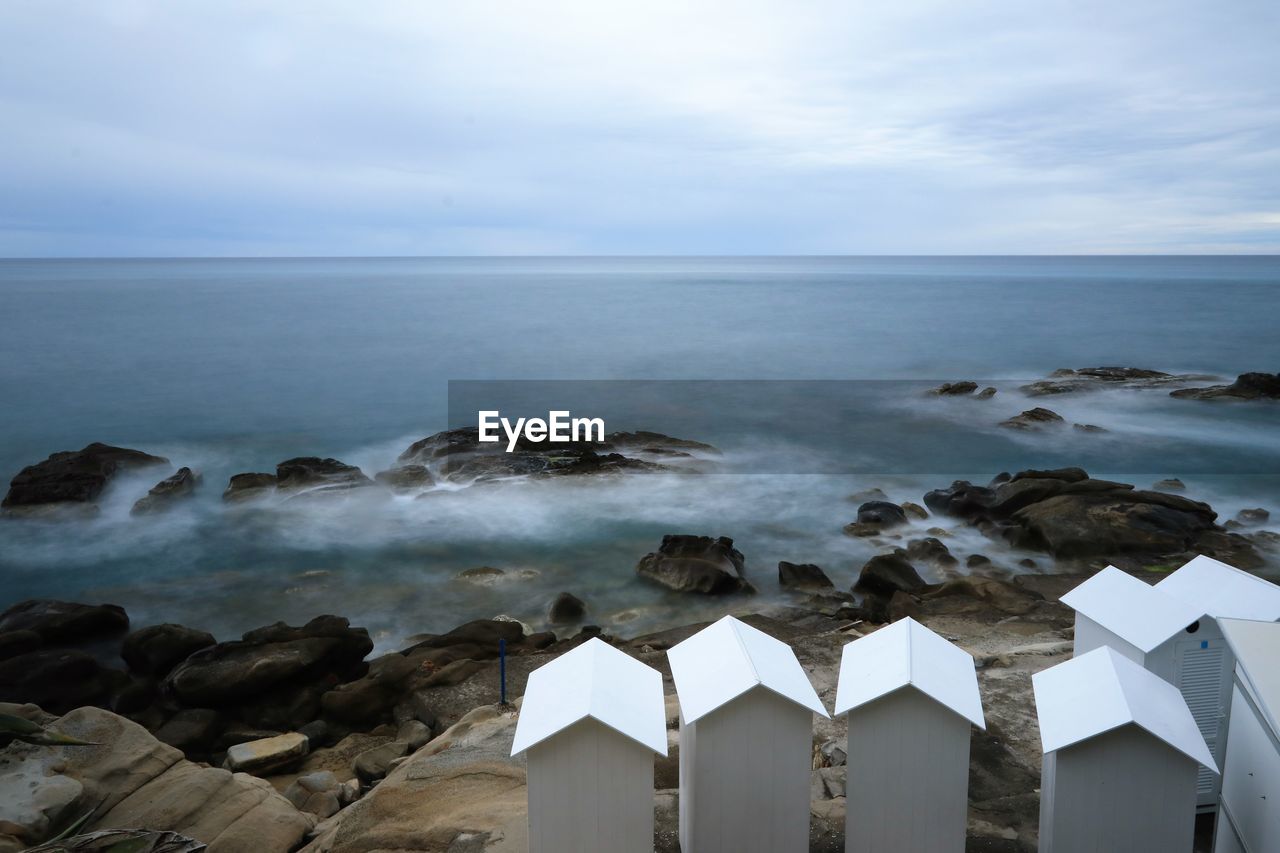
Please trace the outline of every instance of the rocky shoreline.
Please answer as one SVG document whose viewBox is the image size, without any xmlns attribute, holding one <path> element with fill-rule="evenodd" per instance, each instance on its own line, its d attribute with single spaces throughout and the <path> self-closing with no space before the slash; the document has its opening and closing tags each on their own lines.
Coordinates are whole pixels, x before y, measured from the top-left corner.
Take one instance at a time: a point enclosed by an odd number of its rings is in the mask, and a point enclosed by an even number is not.
<svg viewBox="0 0 1280 853">
<path fill-rule="evenodd" d="M 530 670 L 597 635 L 667 674 L 672 754 L 657 763 L 658 851 L 674 851 L 678 749 L 672 692 L 664 651 L 706 622 L 623 639 L 586 624 L 587 603 L 565 592 L 546 615 L 556 631 L 539 631 L 508 617 L 470 621 L 442 634 L 419 635 L 400 650 L 372 658 L 369 632 L 336 615 L 319 616 L 298 627 L 276 622 L 222 643 L 206 632 L 172 623 L 135 627 L 120 606 L 43 600 L 20 602 L 0 614 L 0 717 L 8 725 L 0 768 L 0 853 L 44 841 L 87 813 L 84 830 L 150 829 L 187 835 L 217 851 L 521 850 L 525 816 L 523 767 L 508 756 L 517 706 Z M 1039 754 L 1029 675 L 1070 655 L 1073 617 L 1057 597 L 1107 562 L 1158 575 L 1203 551 L 1245 568 L 1258 568 L 1280 537 L 1256 527 L 1270 519 L 1261 507 L 1221 526 L 1211 506 L 1182 496 L 1092 478 L 1080 468 L 1000 474 L 986 486 L 960 481 L 913 502 L 892 503 L 876 492 L 856 496 L 858 511 L 845 533 L 874 542 L 881 552 L 864 563 L 851 590 L 838 589 L 819 565 L 781 561 L 775 580 L 747 575 L 747 559 L 726 536 L 670 535 L 636 563 L 636 576 L 685 595 L 714 600 L 794 647 L 825 702 L 833 701 L 841 646 L 889 622 L 911 615 L 960 645 L 977 658 L 989 729 L 975 735 L 971 772 L 970 850 L 1034 851 Z M 812 851 L 843 850 L 842 720 L 816 722 L 813 753 Z M 1058 572 L 1014 575 L 980 554 L 953 555 L 945 541 L 956 524 L 1042 555 Z M 756 607 L 753 592 L 773 582 L 786 594 L 785 604 Z M 505 648 L 510 706 L 499 706 L 499 648 Z M 929 536 L 912 538 L 910 520 L 935 524 Z"/>
</svg>

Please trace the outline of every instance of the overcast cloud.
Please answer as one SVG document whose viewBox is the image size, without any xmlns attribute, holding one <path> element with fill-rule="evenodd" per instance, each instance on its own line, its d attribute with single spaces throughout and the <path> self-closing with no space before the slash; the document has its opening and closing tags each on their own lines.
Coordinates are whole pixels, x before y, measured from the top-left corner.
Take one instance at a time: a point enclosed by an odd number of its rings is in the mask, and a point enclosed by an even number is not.
<svg viewBox="0 0 1280 853">
<path fill-rule="evenodd" d="M 1280 5 L 1273 0 L 1127 0 L 1123 2 L 743 2 L 368 2 L 81 2 L 4 0 L 0 8 L 0 255 L 414 255 L 439 254 L 1280 252 Z"/>
</svg>

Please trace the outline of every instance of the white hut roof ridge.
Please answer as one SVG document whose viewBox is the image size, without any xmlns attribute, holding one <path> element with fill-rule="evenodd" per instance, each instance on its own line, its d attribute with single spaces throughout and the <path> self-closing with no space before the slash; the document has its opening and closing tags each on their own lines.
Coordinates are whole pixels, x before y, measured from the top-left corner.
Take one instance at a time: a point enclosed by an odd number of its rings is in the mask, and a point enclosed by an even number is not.
<svg viewBox="0 0 1280 853">
<path fill-rule="evenodd" d="M 973 657 L 912 618 L 905 618 L 854 641 L 843 647 L 834 713 L 842 714 L 906 687 L 913 687 L 980 728 L 985 729 L 985 722 Z"/>
<path fill-rule="evenodd" d="M 1280 666 L 1275 665 L 1280 656 L 1280 624 L 1270 621 L 1221 619 L 1219 625 L 1236 659 L 1238 673 L 1253 702 L 1276 734 L 1280 735 L 1280 675 Z"/>
<path fill-rule="evenodd" d="M 1044 754 L 1059 750 L 1133 723 L 1217 774 L 1217 765 L 1189 709 L 1177 688 L 1109 647 L 1104 646 L 1033 675 L 1033 688 Z"/>
<path fill-rule="evenodd" d="M 597 638 L 591 639 L 530 673 L 517 724 L 511 754 L 516 755 L 585 719 L 591 718 L 661 755 L 667 755 L 666 717 L 661 673 Z"/>
<path fill-rule="evenodd" d="M 1212 617 L 1270 621 L 1280 620 L 1280 586 L 1242 570 L 1206 556 L 1198 556 L 1193 559 L 1158 582 L 1154 587 L 1167 595 L 1198 606 Z"/>
<path fill-rule="evenodd" d="M 778 695 L 825 717 L 829 716 L 793 651 L 788 645 L 731 616 L 726 616 L 669 649 L 667 653 L 684 721 L 690 724 L 756 687 L 763 687 Z"/>
<path fill-rule="evenodd" d="M 1146 654 L 1208 614 L 1204 606 L 1166 593 L 1158 585 L 1154 587 L 1112 566 L 1107 566 L 1060 598 L 1061 602 L 1135 646 Z"/>
</svg>

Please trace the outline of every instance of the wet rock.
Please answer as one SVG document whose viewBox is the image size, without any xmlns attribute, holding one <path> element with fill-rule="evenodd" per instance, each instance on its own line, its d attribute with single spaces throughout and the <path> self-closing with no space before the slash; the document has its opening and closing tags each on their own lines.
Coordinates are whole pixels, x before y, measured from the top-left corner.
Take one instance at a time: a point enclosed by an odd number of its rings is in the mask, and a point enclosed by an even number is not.
<svg viewBox="0 0 1280 853">
<path fill-rule="evenodd" d="M 959 382 L 945 383 L 931 390 L 932 394 L 940 396 L 962 396 L 969 395 L 976 391 L 978 387 L 977 383 L 972 381 L 957 381 Z"/>
<path fill-rule="evenodd" d="M 277 483 L 275 474 L 265 473 L 240 473 L 231 476 L 227 487 L 222 496 L 224 501 L 236 502 L 249 500 L 261 497 L 275 490 Z"/>
<path fill-rule="evenodd" d="M 975 399 L 985 400 L 994 397 L 997 393 L 997 389 L 993 387 L 989 386 L 984 388 L 977 394 Z"/>
<path fill-rule="evenodd" d="M 135 515 L 149 514 L 170 509 L 178 502 L 194 495 L 195 489 L 201 481 L 201 475 L 186 467 L 182 467 L 176 473 L 161 481 L 150 489 L 147 495 L 137 501 L 130 512 Z"/>
<path fill-rule="evenodd" d="M 982 554 L 969 554 L 965 560 L 966 567 L 970 569 L 989 566 L 993 563 L 990 558 Z"/>
<path fill-rule="evenodd" d="M 1258 373 L 1241 374 L 1231 385 L 1223 385 L 1175 390 L 1169 394 L 1174 398 L 1205 400 L 1223 399 L 1230 400 L 1273 400 L 1280 399 L 1280 374 Z"/>
<path fill-rule="evenodd" d="M 914 502 L 906 501 L 900 505 L 905 514 L 910 517 L 919 520 L 927 520 L 929 516 L 928 512 L 922 507 Z"/>
<path fill-rule="evenodd" d="M 859 506 L 857 515 L 856 524 L 874 524 L 883 529 L 895 527 L 907 523 L 907 515 L 901 506 L 887 501 L 870 501 Z"/>
<path fill-rule="evenodd" d="M 722 594 L 755 590 L 744 577 L 745 557 L 735 549 L 731 538 L 687 535 L 666 535 L 658 551 L 642 557 L 636 569 L 638 575 L 677 591 L 707 594 Z"/>
<path fill-rule="evenodd" d="M 950 552 L 946 545 L 936 538 L 932 537 L 909 540 L 903 555 L 909 560 L 928 563 L 944 568 L 955 567 L 959 562 Z"/>
<path fill-rule="evenodd" d="M 375 480 L 397 492 L 412 492 L 431 487 L 434 483 L 434 479 L 426 467 L 418 464 L 410 464 L 375 473 Z"/>
<path fill-rule="evenodd" d="M 234 745 L 228 749 L 225 764 L 226 768 L 234 772 L 243 772 L 261 776 L 269 775 L 301 762 L 309 751 L 309 742 L 304 734 L 292 732 L 273 737 Z"/>
<path fill-rule="evenodd" d="M 1181 492 L 1186 490 L 1185 484 L 1180 479 L 1174 478 L 1160 480 L 1153 484 L 1152 488 L 1157 491 L 1172 492 Z"/>
<path fill-rule="evenodd" d="M 323 616 L 312 620 L 299 629 L 282 623 L 248 632 L 241 641 L 220 643 L 194 653 L 172 670 L 166 679 L 166 686 L 187 705 L 207 707 L 220 707 L 251 699 L 272 703 L 276 694 L 293 694 L 306 682 L 346 681 L 364 674 L 362 662 L 373 646 L 366 629 L 350 627 L 346 618 Z M 315 717 L 313 712 L 303 723 Z"/>
<path fill-rule="evenodd" d="M 778 575 L 779 583 L 782 587 L 804 591 L 817 592 L 833 589 L 834 585 L 823 570 L 819 566 L 812 564 L 796 564 L 781 560 L 778 565 Z"/>
<path fill-rule="evenodd" d="M 105 668 L 92 656 L 79 650 L 58 648 L 42 648 L 0 661 L 0 701 L 35 704 L 50 712 L 60 714 L 85 705 L 107 705 L 114 690 L 128 680 L 124 673 Z"/>
<path fill-rule="evenodd" d="M 1037 430 L 1064 423 L 1064 419 L 1056 413 L 1046 408 L 1037 407 L 1024 411 L 1018 415 L 1001 422 L 999 425 L 1004 427 L 1023 430 Z"/>
<path fill-rule="evenodd" d="M 1021 390 L 1029 396 L 1043 396 L 1093 391 L 1108 388 L 1154 388 L 1210 378 L 1202 375 L 1174 375 L 1152 370 L 1124 367 L 1098 367 L 1077 369 L 1060 369 L 1051 374 L 1049 378 L 1022 386 Z"/>
<path fill-rule="evenodd" d="M 921 589 L 927 585 L 910 561 L 903 556 L 897 553 L 872 557 L 863 567 L 854 588 L 854 592 L 862 592 L 891 597 L 895 591 L 911 591 Z"/>
<path fill-rule="evenodd" d="M 585 617 L 586 611 L 586 605 L 582 600 L 567 592 L 562 592 L 554 600 L 550 606 L 548 616 L 549 623 L 553 625 L 564 625 L 580 623 Z"/>
<path fill-rule="evenodd" d="M 879 524 L 854 522 L 844 526 L 841 530 L 847 535 L 862 538 L 868 538 L 878 536 L 884 531 Z"/>
<path fill-rule="evenodd" d="M 178 625 L 167 623 L 144 628 L 130 634 L 124 640 L 121 655 L 132 671 L 146 676 L 161 677 L 167 675 L 172 668 L 195 652 L 216 644 L 212 634 Z"/>
<path fill-rule="evenodd" d="M 117 637 L 128 630 L 129 620 L 123 608 L 111 604 L 91 605 L 47 599 L 36 599 L 21 602 L 12 606 L 0 614 L 0 632 L 17 631 L 33 631 L 47 644 L 76 644 Z"/>
<path fill-rule="evenodd" d="M 1018 565 L 1024 568 L 1033 569 L 1037 569 L 1037 563 L 1032 558 L 1023 558 L 1018 561 Z"/>
<path fill-rule="evenodd" d="M 1253 525 L 1265 523 L 1270 519 L 1270 515 L 1269 511 L 1263 508 L 1248 508 L 1240 510 L 1234 518 L 1243 525 Z"/>
<path fill-rule="evenodd" d="M 135 450 L 94 443 L 80 450 L 54 453 L 44 461 L 24 468 L 12 479 L 9 489 L 0 506 L 9 511 L 21 511 L 52 507 L 61 504 L 87 504 L 96 500 L 113 477 L 119 472 L 169 464 L 167 459 Z"/>
<path fill-rule="evenodd" d="M 276 485 L 279 490 L 317 492 L 344 491 L 351 489 L 372 486 L 373 482 L 358 468 L 332 458 L 298 457 L 278 463 L 276 474 Z"/>
<path fill-rule="evenodd" d="M 1073 429 L 1079 432 L 1088 433 L 1104 433 L 1109 432 L 1105 428 L 1092 424 L 1073 423 Z"/>
</svg>

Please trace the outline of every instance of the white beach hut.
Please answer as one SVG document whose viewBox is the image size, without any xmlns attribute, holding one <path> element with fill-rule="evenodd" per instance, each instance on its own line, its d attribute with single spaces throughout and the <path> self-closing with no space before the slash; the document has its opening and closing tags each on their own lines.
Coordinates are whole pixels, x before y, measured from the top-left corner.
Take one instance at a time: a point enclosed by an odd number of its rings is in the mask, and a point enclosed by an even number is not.
<svg viewBox="0 0 1280 853">
<path fill-rule="evenodd" d="M 1216 773 L 1216 764 L 1180 692 L 1172 685 L 1111 648 L 1103 647 L 1033 675 L 1033 685 L 1043 750 L 1039 844 L 1039 853 L 1093 853 L 1097 851 L 1125 851 L 1129 853 L 1190 853 L 1193 846 L 1197 777 L 1201 765 Z"/>
<path fill-rule="evenodd" d="M 1061 601 L 1076 610 L 1075 655 L 1081 655 L 1103 645 L 1112 647 L 1180 689 L 1216 761 L 1224 759 L 1231 702 L 1231 674 L 1235 663 L 1216 621 L 1220 618 L 1280 620 L 1280 587 L 1211 558 L 1200 555 L 1152 586 L 1110 566 L 1062 597 Z M 1209 812 L 1217 807 L 1221 778 L 1205 769 L 1198 780 L 1198 809 Z"/>
<path fill-rule="evenodd" d="M 846 852 L 909 851 L 916 853 L 961 853 L 965 849 L 971 724 L 986 729 L 973 657 L 913 619 L 905 618 L 843 647 L 835 712 L 848 714 Z"/>
<path fill-rule="evenodd" d="M 1223 619 L 1220 624 L 1235 659 L 1233 698 L 1222 786 L 1221 804 L 1216 828 L 1215 853 L 1262 853 L 1280 850 L 1280 623 Z"/>
<path fill-rule="evenodd" d="M 661 674 L 595 637 L 530 674 L 515 732 L 512 754 L 527 753 L 529 853 L 652 853 L 654 830 L 654 754 L 666 755 L 667 745 L 663 691 Z"/>
<path fill-rule="evenodd" d="M 813 714 L 828 715 L 792 650 L 784 643 L 728 615 L 667 651 L 680 705 L 680 759 L 679 830 L 682 853 L 801 853 L 808 850 Z"/>
</svg>

